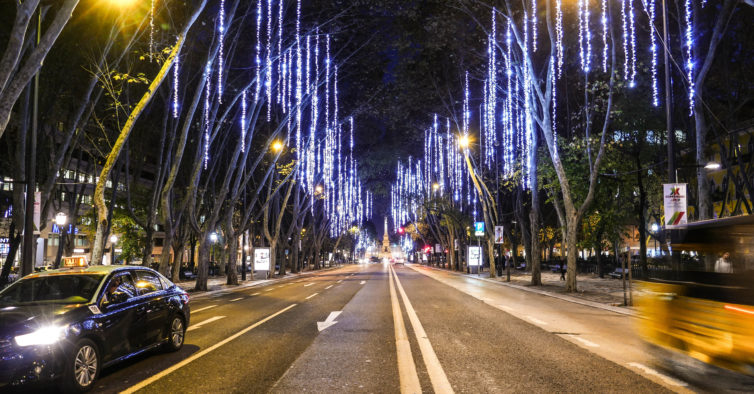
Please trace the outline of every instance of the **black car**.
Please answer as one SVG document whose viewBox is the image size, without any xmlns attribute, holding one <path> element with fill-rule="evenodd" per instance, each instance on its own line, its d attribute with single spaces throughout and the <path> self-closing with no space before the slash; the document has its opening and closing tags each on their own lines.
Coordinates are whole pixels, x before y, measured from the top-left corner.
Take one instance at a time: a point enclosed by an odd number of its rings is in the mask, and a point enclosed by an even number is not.
<svg viewBox="0 0 754 394">
<path fill-rule="evenodd" d="M 84 391 L 90 389 L 103 368 L 161 346 L 170 351 L 176 351 L 182 347 L 190 316 L 189 297 L 186 292 L 152 269 L 135 266 L 94 266 L 53 270 L 26 276 L 0 292 L 0 391 L 16 386 L 57 381 L 65 391 Z"/>
</svg>

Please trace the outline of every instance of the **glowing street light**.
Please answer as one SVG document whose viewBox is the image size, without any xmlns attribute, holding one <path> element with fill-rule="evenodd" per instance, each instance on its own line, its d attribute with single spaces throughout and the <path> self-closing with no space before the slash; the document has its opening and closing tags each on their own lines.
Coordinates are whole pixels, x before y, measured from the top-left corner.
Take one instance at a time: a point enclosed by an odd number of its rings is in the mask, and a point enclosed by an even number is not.
<svg viewBox="0 0 754 394">
<path fill-rule="evenodd" d="M 710 170 L 717 170 L 721 168 L 721 164 L 716 162 L 711 162 L 713 161 L 709 162 L 704 166 L 705 169 Z"/>
<path fill-rule="evenodd" d="M 67 216 L 66 214 L 62 212 L 58 212 L 55 216 L 55 222 L 58 227 L 62 227 L 66 225 L 67 221 Z"/>
<path fill-rule="evenodd" d="M 280 141 L 276 140 L 277 141 L 274 141 L 271 147 L 274 152 L 279 152 L 283 149 L 283 145 Z"/>
<path fill-rule="evenodd" d="M 110 265 L 115 264 L 115 244 L 117 243 L 118 239 L 117 235 L 113 234 L 112 234 L 109 239 L 111 243 L 111 260 Z"/>
<path fill-rule="evenodd" d="M 315 193 L 320 194 L 323 192 L 323 188 L 322 185 L 319 184 L 315 186 Z"/>
<path fill-rule="evenodd" d="M 470 142 L 469 137 L 466 135 L 464 135 L 459 138 L 459 146 L 462 148 L 466 148 L 469 146 Z"/>
</svg>

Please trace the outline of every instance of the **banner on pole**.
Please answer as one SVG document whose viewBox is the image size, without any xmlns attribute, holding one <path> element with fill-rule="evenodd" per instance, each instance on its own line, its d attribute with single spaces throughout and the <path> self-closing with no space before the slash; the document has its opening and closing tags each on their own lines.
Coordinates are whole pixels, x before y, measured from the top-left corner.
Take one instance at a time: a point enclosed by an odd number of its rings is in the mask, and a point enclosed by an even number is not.
<svg viewBox="0 0 754 394">
<path fill-rule="evenodd" d="M 663 184 L 664 212 L 665 224 L 668 229 L 673 227 L 687 224 L 687 192 L 685 183 Z"/>
<path fill-rule="evenodd" d="M 504 227 L 502 226 L 495 226 L 494 231 L 494 243 L 497 244 L 503 244 L 504 242 Z"/>
</svg>

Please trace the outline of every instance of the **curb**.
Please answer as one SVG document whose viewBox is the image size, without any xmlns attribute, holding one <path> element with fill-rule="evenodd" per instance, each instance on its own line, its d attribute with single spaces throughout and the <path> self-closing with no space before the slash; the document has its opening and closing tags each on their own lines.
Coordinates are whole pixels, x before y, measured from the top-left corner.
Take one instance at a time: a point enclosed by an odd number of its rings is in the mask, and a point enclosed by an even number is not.
<svg viewBox="0 0 754 394">
<path fill-rule="evenodd" d="M 309 271 L 296 274 L 296 276 L 292 276 L 293 274 L 287 272 L 286 276 L 279 278 L 274 278 L 247 282 L 234 287 L 213 290 L 194 292 L 189 291 L 189 289 L 184 288 L 177 284 L 176 285 L 188 293 L 191 299 L 203 298 L 215 294 L 223 292 L 230 292 L 241 291 L 249 288 L 260 287 L 274 283 L 290 280 L 294 280 L 303 277 L 344 267 L 344 265 L 334 267 L 329 267 L 325 269 L 321 269 L 316 271 Z"/>
<path fill-rule="evenodd" d="M 629 316 L 638 317 L 638 315 L 636 311 L 629 309 L 612 306 L 588 300 L 584 300 L 571 296 L 558 294 L 534 288 L 499 281 L 487 278 L 482 278 L 451 271 L 443 270 L 435 267 L 420 265 L 420 267 L 425 267 L 431 269 L 454 274 L 456 275 L 509 287 L 554 298 L 573 303 L 609 311 Z"/>
</svg>

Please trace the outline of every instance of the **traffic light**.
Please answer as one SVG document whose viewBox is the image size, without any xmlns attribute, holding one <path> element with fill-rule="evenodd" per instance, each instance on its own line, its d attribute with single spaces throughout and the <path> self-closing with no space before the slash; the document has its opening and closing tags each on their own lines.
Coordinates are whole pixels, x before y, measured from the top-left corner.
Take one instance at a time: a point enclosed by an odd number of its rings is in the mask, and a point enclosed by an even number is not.
<svg viewBox="0 0 754 394">
<path fill-rule="evenodd" d="M 398 232 L 398 234 L 402 235 L 406 232 L 405 231 L 403 227 L 399 227 Z"/>
<path fill-rule="evenodd" d="M 431 246 L 427 245 L 426 245 L 423 250 L 424 250 L 424 253 L 429 254 L 431 250 Z"/>
</svg>

